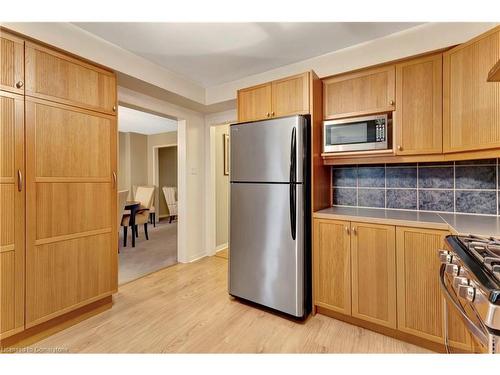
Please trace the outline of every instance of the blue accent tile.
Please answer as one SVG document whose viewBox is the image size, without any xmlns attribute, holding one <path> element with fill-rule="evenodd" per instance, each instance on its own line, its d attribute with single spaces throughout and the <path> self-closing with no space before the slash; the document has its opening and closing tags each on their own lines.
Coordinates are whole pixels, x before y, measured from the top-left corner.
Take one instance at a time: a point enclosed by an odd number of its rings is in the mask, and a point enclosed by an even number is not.
<svg viewBox="0 0 500 375">
<path fill-rule="evenodd" d="M 334 188 L 333 191 L 333 204 L 335 205 L 357 206 L 357 189 L 353 188 Z"/>
<path fill-rule="evenodd" d="M 415 210 L 417 209 L 417 189 L 387 189 L 387 208 L 389 208 Z"/>
<path fill-rule="evenodd" d="M 456 211 L 459 212 L 469 213 L 488 214 L 497 214 L 497 204 L 496 200 L 497 196 L 497 192 L 493 191 L 456 191 Z"/>
<path fill-rule="evenodd" d="M 453 191 L 445 190 L 419 190 L 419 209 L 429 211 L 445 211 L 452 212 L 454 209 L 453 195 Z"/>
<path fill-rule="evenodd" d="M 496 189 L 496 166 L 481 166 L 477 165 L 475 166 L 457 166 L 455 169 L 455 185 L 456 189 Z"/>
<path fill-rule="evenodd" d="M 357 187 L 357 167 L 351 168 L 332 168 L 332 182 L 333 186 L 346 187 Z"/>
<path fill-rule="evenodd" d="M 402 188 L 417 188 L 417 168 L 407 167 L 405 168 L 387 168 L 386 174 L 387 188 L 393 187 Z"/>
<path fill-rule="evenodd" d="M 368 189 L 358 188 L 358 205 L 365 207 L 370 207 L 385 208 L 385 189 Z"/>
<path fill-rule="evenodd" d="M 453 173 L 454 175 L 453 167 L 423 167 L 419 168 L 418 175 L 418 188 L 444 188 L 453 189 Z"/>
<path fill-rule="evenodd" d="M 456 161 L 455 163 L 457 166 L 462 165 L 485 165 L 483 164 L 495 165 L 496 163 L 496 159 L 479 159 L 477 160 L 468 160 Z"/>
<path fill-rule="evenodd" d="M 385 187 L 385 167 L 358 167 L 358 187 Z"/>
</svg>

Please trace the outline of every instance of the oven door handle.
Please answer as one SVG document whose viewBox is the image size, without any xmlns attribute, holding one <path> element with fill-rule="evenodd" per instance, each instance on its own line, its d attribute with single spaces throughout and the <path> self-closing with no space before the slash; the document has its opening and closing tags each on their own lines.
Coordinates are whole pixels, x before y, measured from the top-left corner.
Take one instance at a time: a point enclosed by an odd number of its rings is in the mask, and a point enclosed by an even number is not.
<svg viewBox="0 0 500 375">
<path fill-rule="evenodd" d="M 439 278 L 441 290 L 446 300 L 452 304 L 458 312 L 463 321 L 472 334 L 484 345 L 488 346 L 488 338 L 484 331 L 479 327 L 467 316 L 466 312 L 462 306 L 454 299 L 450 292 L 447 288 L 445 282 L 445 264 L 442 264 L 440 270 L 440 274 Z"/>
</svg>

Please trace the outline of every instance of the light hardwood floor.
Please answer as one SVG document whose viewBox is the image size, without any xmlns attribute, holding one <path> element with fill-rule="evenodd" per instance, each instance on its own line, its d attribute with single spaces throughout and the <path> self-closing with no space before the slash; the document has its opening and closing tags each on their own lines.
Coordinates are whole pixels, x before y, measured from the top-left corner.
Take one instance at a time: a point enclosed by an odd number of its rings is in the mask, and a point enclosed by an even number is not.
<svg viewBox="0 0 500 375">
<path fill-rule="evenodd" d="M 219 257 L 209 257 L 190 264 L 178 264 L 119 287 L 113 308 L 54 335 L 32 346 L 39 348 L 59 348 L 73 352 L 112 353 L 138 352 L 143 353 L 296 353 L 350 353 L 354 352 L 369 353 L 423 353 L 427 350 L 321 315 L 312 316 L 304 323 L 298 323 L 261 309 L 253 307 L 232 298 L 227 293 L 227 261 Z"/>
</svg>

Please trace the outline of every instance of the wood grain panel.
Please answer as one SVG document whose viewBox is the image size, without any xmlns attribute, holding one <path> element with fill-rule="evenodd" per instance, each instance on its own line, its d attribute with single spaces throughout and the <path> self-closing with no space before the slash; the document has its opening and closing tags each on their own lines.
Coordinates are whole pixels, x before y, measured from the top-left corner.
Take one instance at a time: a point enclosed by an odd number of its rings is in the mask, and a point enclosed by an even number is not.
<svg viewBox="0 0 500 375">
<path fill-rule="evenodd" d="M 396 153 L 400 155 L 431 154 L 442 152 L 442 53 L 408 61 L 396 65 L 396 100 L 398 104 L 394 124 L 397 140 Z"/>
<path fill-rule="evenodd" d="M 31 96 L 98 111 L 110 114 L 114 114 L 116 110 L 116 81 L 114 73 L 105 70 L 54 50 L 26 41 L 26 94 Z"/>
<path fill-rule="evenodd" d="M 24 40 L 2 30 L 0 30 L 0 89 L 20 94 L 24 94 L 24 86 L 16 87 L 17 82 L 24 84 Z"/>
<path fill-rule="evenodd" d="M 473 351 L 473 341 L 471 335 L 466 327 L 463 322 L 459 314 L 454 307 L 448 304 L 447 312 L 448 326 L 449 343 L 452 347 L 467 351 Z"/>
<path fill-rule="evenodd" d="M 278 117 L 299 114 L 306 114 L 310 113 L 309 77 L 310 73 L 308 72 L 302 74 L 278 80 L 272 82 L 272 117 Z"/>
<path fill-rule="evenodd" d="M 92 236 L 32 247 L 27 255 L 26 294 L 26 326 L 29 327 L 47 320 L 64 312 L 80 307 L 82 303 L 89 302 L 110 293 L 114 288 L 112 265 L 116 258 L 116 249 L 111 244 L 112 234 L 102 234 L 96 236 Z"/>
<path fill-rule="evenodd" d="M 108 177 L 108 182 L 111 175 L 110 143 L 113 135 L 115 119 L 111 116 L 99 115 L 93 112 L 77 110 L 70 107 L 45 101 L 37 101 L 27 98 L 26 107 L 27 122 L 34 125 L 34 138 L 36 158 L 36 177 Z"/>
<path fill-rule="evenodd" d="M 441 263 L 438 257 L 438 250 L 442 247 L 444 238 L 449 232 L 443 231 L 398 227 L 396 231 L 397 261 L 397 286 L 398 308 L 398 329 L 439 343 L 444 343 L 443 308 L 443 298 L 440 290 L 438 276 Z"/>
<path fill-rule="evenodd" d="M 269 118 L 272 111 L 271 86 L 271 83 L 266 83 L 266 84 L 238 90 L 238 97 L 237 101 L 238 111 L 238 121 L 241 122 L 259 120 Z"/>
<path fill-rule="evenodd" d="M 348 233 L 350 223 L 345 221 L 314 219 L 313 249 L 314 259 L 314 269 L 313 273 L 314 285 L 314 304 L 320 306 L 349 315 L 351 314 L 351 272 L 350 249 L 350 237 Z"/>
<path fill-rule="evenodd" d="M 394 65 L 381 67 L 368 69 L 359 72 L 344 74 L 323 80 L 323 85 L 324 115 L 325 119 L 332 119 L 374 113 L 393 111 L 395 108 L 395 69 Z"/>
<path fill-rule="evenodd" d="M 111 211 L 102 208 L 107 208 L 111 206 L 112 188 L 110 183 L 36 183 L 36 205 L 36 225 L 37 229 L 36 234 L 36 240 L 100 229 L 111 229 Z"/>
<path fill-rule="evenodd" d="M 0 186 L 0 339 L 8 337 L 24 329 L 24 294 L 25 228 L 25 185 L 18 183 L 17 174 L 24 175 L 24 102 L 22 96 L 8 92 L 0 91 L 0 163 L 1 167 Z"/>
<path fill-rule="evenodd" d="M 494 63 L 500 59 L 500 26 L 469 42 L 454 48 L 444 54 L 443 65 L 444 69 L 443 92 L 444 97 L 443 116 L 443 144 L 445 152 L 476 150 L 500 147 L 500 83 L 487 82 L 488 73 Z"/>
<path fill-rule="evenodd" d="M 352 297 L 352 316 L 392 328 L 396 328 L 396 269 L 395 246 L 395 227 L 391 226 L 353 222 L 351 226 Z"/>
</svg>

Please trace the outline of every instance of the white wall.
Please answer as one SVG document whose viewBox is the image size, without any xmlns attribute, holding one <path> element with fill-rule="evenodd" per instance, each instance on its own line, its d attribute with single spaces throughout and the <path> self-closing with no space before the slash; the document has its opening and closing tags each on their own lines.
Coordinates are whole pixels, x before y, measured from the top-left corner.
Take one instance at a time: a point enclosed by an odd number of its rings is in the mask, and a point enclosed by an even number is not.
<svg viewBox="0 0 500 375">
<path fill-rule="evenodd" d="M 220 248 L 228 243 L 229 213 L 229 176 L 224 174 L 224 161 L 225 157 L 224 148 L 224 135 L 229 135 L 229 127 L 228 123 L 223 125 L 215 126 L 215 137 L 214 141 L 215 147 L 215 174 L 216 206 L 216 248 Z"/>
<path fill-rule="evenodd" d="M 178 169 L 180 173 L 178 182 L 179 216 L 178 234 L 179 262 L 188 262 L 206 255 L 206 248 L 204 240 L 205 229 L 203 220 L 205 216 L 204 203 L 205 173 L 205 141 L 204 137 L 205 119 L 203 115 L 197 112 L 189 110 L 158 99 L 135 92 L 119 86 L 118 91 L 118 98 L 120 103 L 128 104 L 132 106 L 146 109 L 178 119 Z M 152 184 L 153 177 L 148 172 L 148 181 Z"/>
</svg>

